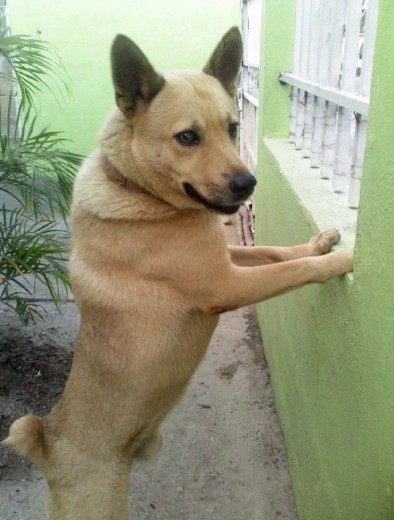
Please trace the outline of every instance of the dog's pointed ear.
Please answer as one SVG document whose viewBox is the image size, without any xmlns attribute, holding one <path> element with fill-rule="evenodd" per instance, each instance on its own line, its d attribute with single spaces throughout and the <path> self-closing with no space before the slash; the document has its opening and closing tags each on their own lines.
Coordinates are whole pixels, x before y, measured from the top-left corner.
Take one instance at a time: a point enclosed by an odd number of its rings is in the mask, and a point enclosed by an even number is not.
<svg viewBox="0 0 394 520">
<path fill-rule="evenodd" d="M 148 103 L 156 96 L 163 86 L 165 82 L 164 78 L 156 72 L 146 57 L 136 44 L 135 44 L 127 37 L 123 35 L 117 35 L 112 46 L 111 53 L 112 76 L 115 92 L 116 102 L 118 106 L 127 118 L 131 117 L 134 113 L 138 102 L 140 101 Z"/>
<path fill-rule="evenodd" d="M 234 96 L 236 91 L 236 82 L 242 60 L 243 49 L 242 42 L 242 38 L 239 29 L 236 27 L 232 27 L 223 37 L 217 46 L 203 70 L 207 74 L 213 76 L 220 81 L 225 90 L 232 96 Z"/>
</svg>

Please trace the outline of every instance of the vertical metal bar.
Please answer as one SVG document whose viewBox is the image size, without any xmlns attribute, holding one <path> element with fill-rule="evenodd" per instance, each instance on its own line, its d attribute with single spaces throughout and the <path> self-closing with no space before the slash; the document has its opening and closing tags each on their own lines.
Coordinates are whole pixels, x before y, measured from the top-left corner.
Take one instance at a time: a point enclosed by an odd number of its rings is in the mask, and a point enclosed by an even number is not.
<svg viewBox="0 0 394 520">
<path fill-rule="evenodd" d="M 311 5 L 311 10 L 309 30 L 308 58 L 307 77 L 310 80 L 315 82 L 317 79 L 317 75 L 319 52 L 319 40 L 321 0 L 314 0 Z M 309 94 L 306 101 L 304 123 L 304 131 L 302 147 L 302 157 L 311 157 L 311 155 L 313 128 L 313 113 L 315 96 Z"/>
<path fill-rule="evenodd" d="M 329 77 L 328 82 L 330 86 L 338 88 L 341 74 L 342 53 L 345 13 L 345 4 L 344 0 L 335 0 L 334 12 L 332 17 L 330 31 L 329 54 L 330 58 L 329 67 Z M 324 124 L 321 166 L 321 174 L 322 178 L 332 178 L 335 158 L 336 131 L 337 119 L 337 112 L 338 108 L 336 104 L 329 102 L 326 105 L 326 109 L 324 117 Z"/>
<path fill-rule="evenodd" d="M 291 144 L 295 142 L 296 115 L 297 115 L 297 107 L 298 89 L 294 87 L 291 87 L 290 94 L 290 118 L 289 129 L 288 140 Z"/>
<path fill-rule="evenodd" d="M 376 36 L 378 5 L 378 0 L 369 0 L 366 7 L 365 20 L 364 38 L 362 42 L 362 56 L 360 81 L 358 92 L 365 97 L 369 97 L 372 74 L 373 59 Z M 357 130 L 355 138 L 353 159 L 351 167 L 351 173 L 348 198 L 348 204 L 350 207 L 357 208 L 359 203 L 363 166 L 362 166 L 366 141 L 367 119 L 365 116 L 359 116 L 357 122 Z"/>
<path fill-rule="evenodd" d="M 307 76 L 308 66 L 308 56 L 310 33 L 310 26 L 311 8 L 312 0 L 303 0 L 302 13 L 302 29 L 301 38 L 300 61 L 300 76 L 304 78 Z M 305 106 L 307 97 L 305 92 L 299 89 L 298 98 L 298 105 L 296 121 L 295 144 L 296 149 L 301 149 L 302 145 L 304 130 Z"/>
<path fill-rule="evenodd" d="M 356 118 L 357 123 L 356 127 L 354 145 L 354 151 L 351 169 L 351 176 L 347 203 L 350 208 L 358 208 L 360 196 L 362 171 L 363 167 L 363 160 L 366 141 L 366 133 L 367 121 L 365 117 L 358 115 Z"/>
<path fill-rule="evenodd" d="M 330 32 L 335 5 L 335 0 L 325 0 L 321 2 L 318 32 L 318 42 L 317 40 L 318 56 L 317 81 L 323 85 L 328 85 L 329 81 L 329 52 Z M 323 147 L 324 115 L 326 104 L 325 100 L 315 96 L 313 112 L 313 130 L 311 152 L 311 167 L 320 167 Z"/>
<path fill-rule="evenodd" d="M 360 26 L 362 10 L 362 0 L 353 0 L 346 3 L 345 31 L 342 74 L 340 85 L 341 89 L 350 92 L 356 92 L 356 76 L 360 37 Z M 335 192 L 344 192 L 348 186 L 351 168 L 354 144 L 355 122 L 355 116 L 353 112 L 342 107 L 340 108 L 338 116 L 338 126 L 336 148 L 336 154 L 333 179 L 333 188 Z"/>
<path fill-rule="evenodd" d="M 362 64 L 361 69 L 359 93 L 365 97 L 369 97 L 372 76 L 373 60 L 375 45 L 377 28 L 378 6 L 379 0 L 368 0 L 368 6 L 366 9 L 366 15 L 363 46 L 362 53 Z"/>
<path fill-rule="evenodd" d="M 297 0 L 296 7 L 295 34 L 293 56 L 293 74 L 298 75 L 300 68 L 301 43 L 302 25 L 303 0 Z M 296 121 L 297 115 L 297 109 L 298 89 L 294 87 L 291 87 L 291 92 L 290 96 L 291 100 L 290 116 L 289 137 L 288 135 L 289 142 L 295 142 Z"/>
</svg>

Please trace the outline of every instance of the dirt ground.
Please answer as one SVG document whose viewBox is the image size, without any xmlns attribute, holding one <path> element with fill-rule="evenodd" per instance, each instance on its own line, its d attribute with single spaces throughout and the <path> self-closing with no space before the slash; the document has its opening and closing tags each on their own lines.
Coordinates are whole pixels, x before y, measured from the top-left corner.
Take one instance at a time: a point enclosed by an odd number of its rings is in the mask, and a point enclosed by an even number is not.
<svg viewBox="0 0 394 520">
<path fill-rule="evenodd" d="M 196 373 L 184 398 L 163 424 L 164 444 L 158 456 L 151 461 L 136 464 L 131 472 L 130 503 L 132 520 L 275 520 L 293 520 L 297 518 L 280 427 L 277 419 L 268 370 L 253 309 L 245 308 L 222 316 L 206 357 Z M 45 303 L 47 314 L 45 320 L 24 329 L 10 310 L 0 306 L 0 438 L 4 438 L 12 421 L 27 413 L 45 415 L 60 396 L 69 372 L 78 323 L 78 316 L 74 303 L 69 301 L 62 304 L 62 315 L 58 314 L 51 303 Z M 45 481 L 36 466 L 0 446 L 0 520 L 45 520 Z"/>
</svg>

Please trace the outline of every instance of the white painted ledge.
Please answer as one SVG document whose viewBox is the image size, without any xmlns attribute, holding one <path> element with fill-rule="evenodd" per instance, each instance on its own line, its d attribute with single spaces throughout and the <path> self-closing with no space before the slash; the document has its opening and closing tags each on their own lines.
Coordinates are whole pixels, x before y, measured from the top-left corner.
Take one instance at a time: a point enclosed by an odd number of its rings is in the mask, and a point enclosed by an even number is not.
<svg viewBox="0 0 394 520">
<path fill-rule="evenodd" d="M 332 188 L 331 180 L 321 179 L 319 168 L 311 168 L 309 159 L 303 158 L 300 151 L 295 150 L 294 145 L 285 139 L 264 138 L 264 144 L 277 161 L 281 170 L 320 230 L 336 227 L 341 233 L 341 247 L 354 247 L 357 221 L 357 210 L 349 208 L 347 204 L 347 193 L 335 193 Z"/>
</svg>

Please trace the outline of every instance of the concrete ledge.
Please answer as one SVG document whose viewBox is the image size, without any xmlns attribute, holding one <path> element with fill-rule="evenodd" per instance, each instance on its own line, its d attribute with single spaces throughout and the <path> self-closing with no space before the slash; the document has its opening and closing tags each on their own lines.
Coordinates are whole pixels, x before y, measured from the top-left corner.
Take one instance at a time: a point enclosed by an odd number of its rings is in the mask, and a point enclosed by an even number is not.
<svg viewBox="0 0 394 520">
<path fill-rule="evenodd" d="M 354 247 L 356 234 L 357 216 L 357 211 L 348 207 L 346 202 L 347 196 L 343 193 L 335 193 L 332 188 L 331 181 L 321 178 L 319 169 L 309 167 L 309 159 L 302 157 L 300 151 L 295 150 L 294 146 L 285 139 L 264 138 L 263 141 L 266 148 L 276 160 L 282 173 L 286 178 L 320 230 L 333 227 L 337 227 L 342 236 L 341 247 Z"/>
</svg>

